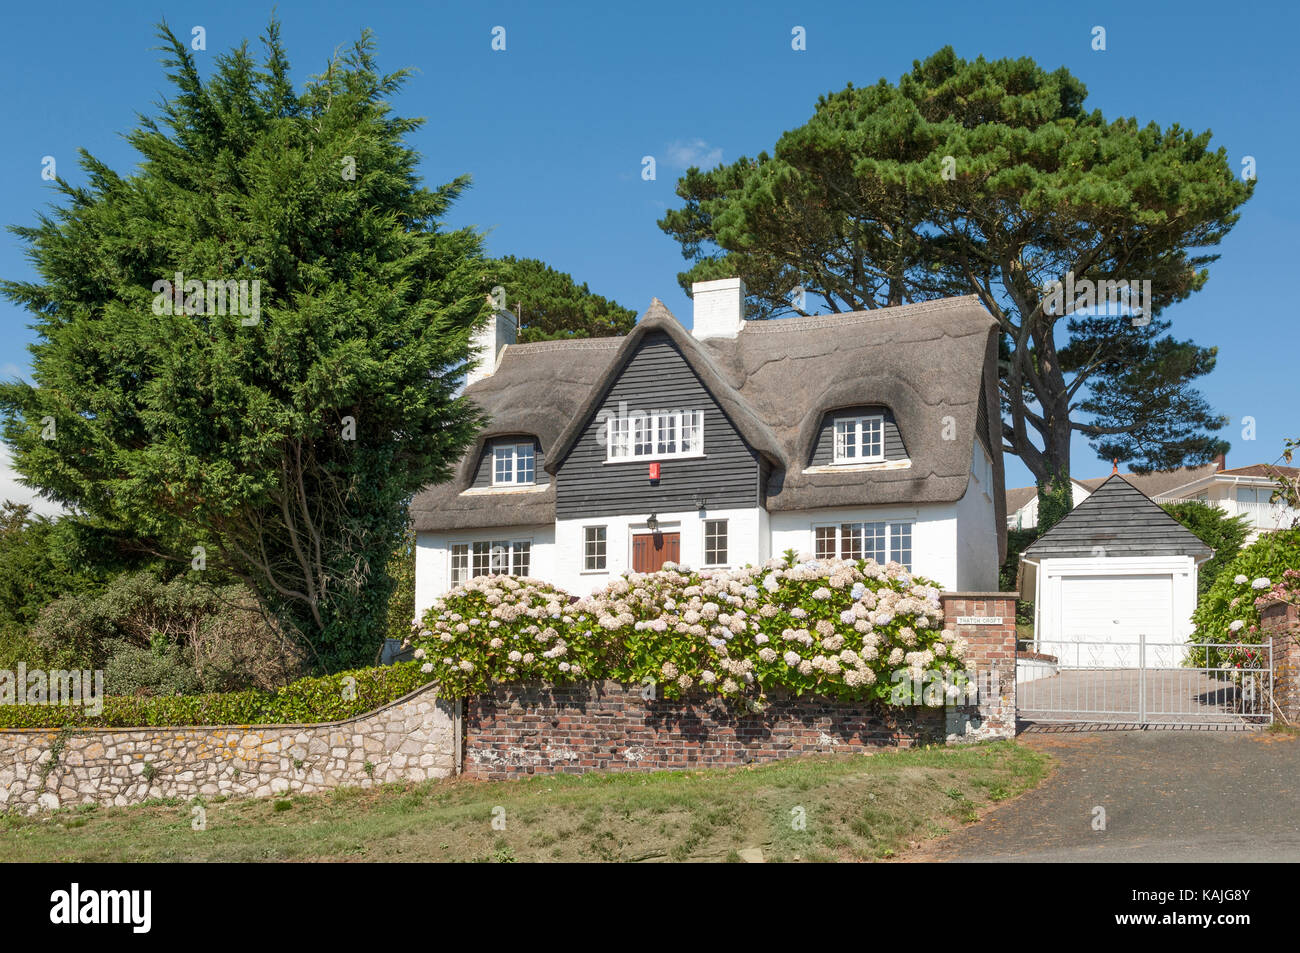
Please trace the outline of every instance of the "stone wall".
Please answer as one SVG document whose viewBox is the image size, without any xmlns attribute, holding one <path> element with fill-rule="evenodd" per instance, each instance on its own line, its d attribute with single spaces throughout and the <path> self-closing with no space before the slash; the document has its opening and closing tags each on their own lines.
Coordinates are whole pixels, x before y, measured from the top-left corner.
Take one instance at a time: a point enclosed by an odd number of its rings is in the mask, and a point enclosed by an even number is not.
<svg viewBox="0 0 1300 953">
<path fill-rule="evenodd" d="M 1272 640 L 1273 678 L 1273 700 L 1277 706 L 1274 713 L 1281 715 L 1286 722 L 1293 724 L 1300 722 L 1300 607 L 1278 602 L 1261 608 L 1262 637 L 1264 641 Z"/>
<path fill-rule="evenodd" d="M 341 722 L 303 725 L 81 729 L 71 734 L 42 729 L 0 730 L 0 809 L 29 812 L 84 803 L 123 805 L 164 797 L 261 796 L 314 792 L 347 785 L 367 787 L 375 783 L 443 777 L 455 771 L 455 701 L 438 699 L 434 686 L 426 686 L 374 712 Z"/>
<path fill-rule="evenodd" d="M 559 686 L 537 684 L 499 686 L 493 693 L 466 700 L 464 724 L 466 776 L 497 780 L 533 774 L 726 767 L 777 760 L 806 753 L 851 751 L 879 747 L 907 747 L 923 741 L 943 741 L 945 717 L 943 708 L 894 708 L 768 693 L 769 707 L 759 715 L 740 712 L 713 693 L 697 693 L 680 700 L 644 699 L 640 688 L 608 681 Z"/>
</svg>

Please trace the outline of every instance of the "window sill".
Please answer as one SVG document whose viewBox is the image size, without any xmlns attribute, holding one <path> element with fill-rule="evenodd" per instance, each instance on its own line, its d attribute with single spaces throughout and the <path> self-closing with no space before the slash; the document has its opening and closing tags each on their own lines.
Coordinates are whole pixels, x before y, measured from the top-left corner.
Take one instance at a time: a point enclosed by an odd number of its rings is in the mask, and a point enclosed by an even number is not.
<svg viewBox="0 0 1300 953">
<path fill-rule="evenodd" d="M 540 484 L 534 483 L 532 484 L 505 484 L 486 487 L 472 487 L 461 492 L 461 496 L 468 495 L 500 494 L 513 493 L 522 493 L 544 491 L 549 488 L 551 484 L 547 483 Z"/>
<path fill-rule="evenodd" d="M 580 571 L 579 575 L 610 575 L 610 569 L 585 569 Z"/>
<path fill-rule="evenodd" d="M 678 460 L 706 459 L 707 453 L 693 453 L 691 454 L 669 454 L 654 456 L 648 455 L 636 457 L 612 459 L 606 459 L 602 465 L 641 464 Z"/>
<path fill-rule="evenodd" d="M 839 473 L 846 472 L 865 472 L 898 470 L 910 468 L 913 462 L 909 459 L 853 463 L 840 463 L 810 466 L 803 469 L 803 474 Z"/>
</svg>

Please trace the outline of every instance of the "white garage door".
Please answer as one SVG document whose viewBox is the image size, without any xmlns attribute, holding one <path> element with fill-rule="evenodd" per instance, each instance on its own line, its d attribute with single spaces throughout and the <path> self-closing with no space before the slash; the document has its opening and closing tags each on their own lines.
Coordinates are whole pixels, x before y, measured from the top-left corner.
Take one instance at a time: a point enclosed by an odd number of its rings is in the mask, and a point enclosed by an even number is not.
<svg viewBox="0 0 1300 953">
<path fill-rule="evenodd" d="M 1148 644 L 1147 665 L 1178 663 L 1162 656 L 1170 652 L 1173 639 L 1173 580 L 1170 574 L 1065 576 L 1061 578 L 1060 638 L 1064 644 L 1044 651 L 1058 655 L 1064 664 L 1129 667 L 1138 665 L 1137 642 L 1144 635 Z"/>
</svg>

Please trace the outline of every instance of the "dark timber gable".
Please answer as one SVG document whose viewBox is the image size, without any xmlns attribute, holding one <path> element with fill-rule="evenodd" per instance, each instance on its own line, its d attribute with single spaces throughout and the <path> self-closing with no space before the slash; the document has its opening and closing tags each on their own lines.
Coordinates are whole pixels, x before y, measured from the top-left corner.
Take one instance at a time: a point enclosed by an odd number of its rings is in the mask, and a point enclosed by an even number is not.
<svg viewBox="0 0 1300 953">
<path fill-rule="evenodd" d="M 599 403 L 598 411 L 587 420 L 580 437 L 556 469 L 556 518 L 565 519 L 695 510 L 700 496 L 711 510 L 760 506 L 760 455 L 747 444 L 668 335 L 657 331 L 647 335 Z M 677 410 L 704 410 L 704 456 L 700 458 L 640 457 L 607 464 L 604 418 L 620 413 L 620 402 L 626 402 L 626 413 Z M 661 463 L 661 478 L 656 484 L 648 480 L 648 464 Z"/>
</svg>

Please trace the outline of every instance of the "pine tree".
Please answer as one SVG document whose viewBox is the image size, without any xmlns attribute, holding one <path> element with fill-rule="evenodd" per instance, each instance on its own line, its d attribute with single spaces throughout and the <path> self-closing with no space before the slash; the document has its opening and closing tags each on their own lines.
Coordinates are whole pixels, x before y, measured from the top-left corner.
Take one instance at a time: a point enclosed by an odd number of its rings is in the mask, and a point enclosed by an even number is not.
<svg viewBox="0 0 1300 953">
<path fill-rule="evenodd" d="M 1209 149 L 1210 133 L 1104 117 L 1083 107 L 1087 88 L 1064 68 L 1049 73 L 1029 58 L 963 61 L 948 46 L 900 78 L 822 96 L 809 122 L 782 135 L 773 151 L 707 171 L 689 169 L 676 188 L 684 204 L 659 222 L 693 264 L 680 283 L 741 274 L 748 286 L 751 316 L 871 309 L 952 295 L 976 294 L 1000 325 L 1004 450 L 1019 456 L 1042 488 L 1069 484 L 1072 435 L 1083 433 L 1103 460 L 1117 458 L 1135 472 L 1206 463 L 1228 448 L 1214 433 L 1225 425 L 1193 385 L 1215 365 L 1215 349 L 1172 337 L 1160 313 L 1204 286 L 1213 249 L 1230 230 L 1254 187 L 1237 179 L 1224 151 Z M 1130 298 L 1108 313 L 1054 304 L 1049 287 L 1071 275 L 1078 281 L 1150 282 L 1150 299 L 1140 316 Z"/>
</svg>

